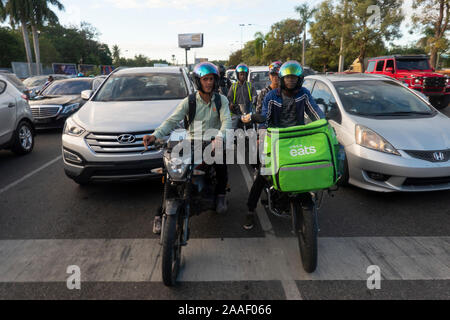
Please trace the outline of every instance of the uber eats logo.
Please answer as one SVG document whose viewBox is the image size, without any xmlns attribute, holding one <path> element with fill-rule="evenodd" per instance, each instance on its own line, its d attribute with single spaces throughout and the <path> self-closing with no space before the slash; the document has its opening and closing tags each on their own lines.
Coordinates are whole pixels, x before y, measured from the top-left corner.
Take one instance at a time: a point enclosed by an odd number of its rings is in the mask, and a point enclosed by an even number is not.
<svg viewBox="0 0 450 320">
<path fill-rule="evenodd" d="M 290 149 L 290 155 L 293 157 L 297 157 L 311 154 L 315 154 L 317 152 L 315 146 L 304 146 L 300 144 L 298 145 L 294 145 L 289 147 Z"/>
</svg>

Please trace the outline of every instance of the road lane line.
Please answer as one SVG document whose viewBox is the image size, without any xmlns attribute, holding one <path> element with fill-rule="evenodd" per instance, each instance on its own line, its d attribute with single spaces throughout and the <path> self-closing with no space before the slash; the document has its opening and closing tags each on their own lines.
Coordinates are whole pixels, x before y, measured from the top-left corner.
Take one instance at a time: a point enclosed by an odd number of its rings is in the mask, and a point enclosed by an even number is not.
<svg viewBox="0 0 450 320">
<path fill-rule="evenodd" d="M 12 183 L 1 189 L 0 190 L 0 194 L 1 194 L 24 181 L 40 171 L 46 168 L 56 162 L 62 159 L 62 155 L 61 155 L 45 164 L 42 166 L 31 172 L 19 179 Z"/>
<path fill-rule="evenodd" d="M 288 279 L 283 279 L 282 282 L 283 289 L 287 300 L 303 300 L 302 296 L 294 279 L 295 279 L 292 268 L 288 267 L 292 265 L 288 255 L 286 253 L 282 241 L 276 237 L 274 232 L 273 227 L 268 216 L 266 212 L 260 205 L 258 200 L 258 204 L 256 211 L 258 218 L 265 233 L 266 238 L 270 241 L 270 245 L 280 251 L 281 255 L 280 260 L 277 260 L 278 264 L 279 271 L 281 275 L 288 275 Z M 250 192 L 253 182 L 249 172 L 246 165 L 239 165 L 247 185 L 249 192 Z M 291 256 L 295 259 L 297 255 Z"/>
</svg>

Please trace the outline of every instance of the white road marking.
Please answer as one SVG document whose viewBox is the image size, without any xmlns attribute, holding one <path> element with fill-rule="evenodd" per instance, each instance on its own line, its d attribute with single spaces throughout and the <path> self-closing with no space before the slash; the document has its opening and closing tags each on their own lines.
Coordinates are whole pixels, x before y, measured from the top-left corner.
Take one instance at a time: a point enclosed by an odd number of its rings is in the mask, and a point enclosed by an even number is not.
<svg viewBox="0 0 450 320">
<path fill-rule="evenodd" d="M 15 186 L 19 184 L 32 176 L 37 173 L 51 165 L 56 162 L 63 158 L 61 157 L 63 156 L 58 156 L 58 157 L 48 162 L 42 166 L 31 172 L 27 174 L 21 178 L 1 189 L 0 190 L 0 194 L 4 193 L 5 192 Z"/>
<path fill-rule="evenodd" d="M 185 264 L 177 280 L 184 282 L 247 281 L 281 281 L 288 297 L 295 298 L 298 290 L 295 280 L 366 280 L 369 276 L 366 272 L 368 265 L 379 265 L 383 280 L 450 280 L 450 237 L 375 237 L 319 238 L 319 258 L 317 271 L 309 275 L 302 269 L 297 241 L 294 237 L 284 238 L 276 238 L 283 249 L 274 245 L 274 239 L 266 238 L 255 238 L 191 239 L 189 245 L 183 248 Z M 69 276 L 66 272 L 68 265 L 78 265 L 81 270 L 81 281 L 104 282 L 150 282 L 161 281 L 160 263 L 155 264 L 160 254 L 159 239 L 59 239 L 57 240 L 0 240 L 0 282 L 65 282 Z"/>
</svg>

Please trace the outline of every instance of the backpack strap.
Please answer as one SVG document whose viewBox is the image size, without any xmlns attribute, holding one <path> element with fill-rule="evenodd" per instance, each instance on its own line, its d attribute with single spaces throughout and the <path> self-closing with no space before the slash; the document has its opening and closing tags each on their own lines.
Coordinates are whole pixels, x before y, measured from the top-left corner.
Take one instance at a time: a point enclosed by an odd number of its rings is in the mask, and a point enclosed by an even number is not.
<svg viewBox="0 0 450 320">
<path fill-rule="evenodd" d="M 188 129 L 195 117 L 196 111 L 196 94 L 195 92 L 191 94 L 190 94 L 188 98 L 188 105 L 189 107 L 188 114 L 184 119 L 184 125 L 186 130 Z"/>
<path fill-rule="evenodd" d="M 215 93 L 215 97 L 214 99 L 216 108 L 218 113 L 219 118 L 220 120 L 220 111 L 222 104 L 221 98 L 220 95 L 221 94 Z"/>
</svg>

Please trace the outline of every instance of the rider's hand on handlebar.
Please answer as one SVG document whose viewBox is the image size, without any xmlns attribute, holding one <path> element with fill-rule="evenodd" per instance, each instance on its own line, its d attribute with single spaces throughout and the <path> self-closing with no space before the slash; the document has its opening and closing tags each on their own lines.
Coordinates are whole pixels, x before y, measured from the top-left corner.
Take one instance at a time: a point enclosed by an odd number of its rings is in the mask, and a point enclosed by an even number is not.
<svg viewBox="0 0 450 320">
<path fill-rule="evenodd" d="M 147 149 L 148 151 L 148 146 L 154 144 L 156 140 L 156 137 L 152 135 L 145 135 L 143 138 L 143 143 L 146 151 Z"/>
<path fill-rule="evenodd" d="M 250 112 L 249 114 L 248 114 L 241 116 L 241 120 L 243 123 L 247 123 L 251 122 L 251 116 L 252 116 Z"/>
</svg>

